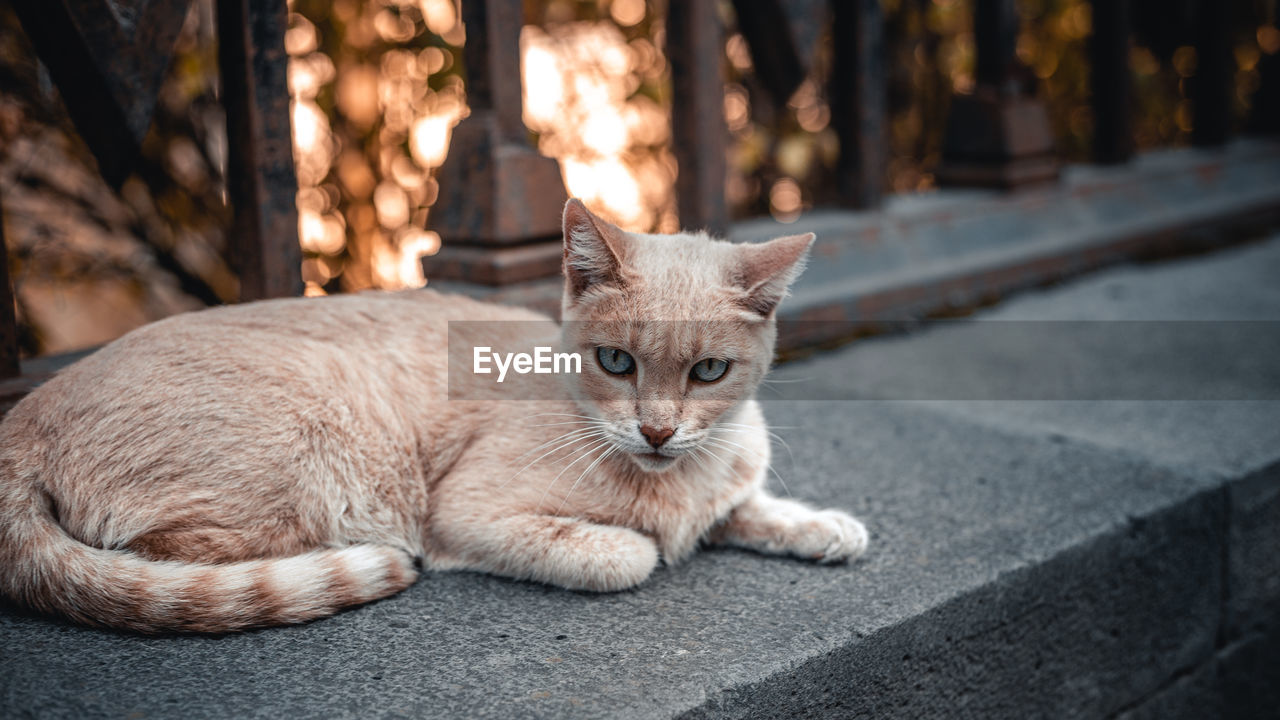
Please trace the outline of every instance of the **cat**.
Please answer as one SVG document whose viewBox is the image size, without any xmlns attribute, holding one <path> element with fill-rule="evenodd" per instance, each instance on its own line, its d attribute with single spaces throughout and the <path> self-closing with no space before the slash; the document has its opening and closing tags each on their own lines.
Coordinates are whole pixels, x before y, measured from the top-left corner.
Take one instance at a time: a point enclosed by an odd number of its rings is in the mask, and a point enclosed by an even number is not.
<svg viewBox="0 0 1280 720">
<path fill-rule="evenodd" d="M 179 315 L 137 329 L 64 370 L 18 403 L 0 425 L 0 593 L 19 604 L 88 624 L 151 633 L 167 631 L 219 632 L 303 622 L 396 593 L 413 583 L 421 570 L 466 569 L 586 591 L 621 591 L 643 583 L 659 564 L 684 561 L 703 541 L 831 563 L 857 558 L 868 544 L 865 526 L 842 511 L 816 509 L 765 491 L 771 439 L 754 393 L 773 360 L 778 304 L 802 268 L 814 235 L 799 235 L 757 244 L 734 244 L 701 234 L 647 235 L 624 232 L 571 199 L 564 209 L 564 290 L 557 348 L 581 350 L 582 373 L 555 377 L 569 392 L 535 401 L 503 402 L 491 377 L 477 375 L 447 351 L 449 320 L 466 320 L 500 344 L 532 346 L 537 339 L 508 336 L 552 322 L 539 313 L 423 290 L 264 301 Z M 458 388 L 474 392 L 468 399 L 450 399 Z"/>
</svg>

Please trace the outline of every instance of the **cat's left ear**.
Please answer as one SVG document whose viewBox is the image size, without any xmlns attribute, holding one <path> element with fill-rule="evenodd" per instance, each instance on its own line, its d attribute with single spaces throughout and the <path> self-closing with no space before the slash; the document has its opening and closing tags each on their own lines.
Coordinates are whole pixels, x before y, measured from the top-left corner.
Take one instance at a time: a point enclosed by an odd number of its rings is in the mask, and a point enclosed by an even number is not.
<svg viewBox="0 0 1280 720">
<path fill-rule="evenodd" d="M 814 233 L 782 237 L 764 243 L 739 245 L 740 259 L 738 281 L 746 291 L 746 304 L 749 309 L 763 316 L 769 316 L 786 295 L 788 288 L 804 269 L 809 251 L 816 237 Z"/>
</svg>

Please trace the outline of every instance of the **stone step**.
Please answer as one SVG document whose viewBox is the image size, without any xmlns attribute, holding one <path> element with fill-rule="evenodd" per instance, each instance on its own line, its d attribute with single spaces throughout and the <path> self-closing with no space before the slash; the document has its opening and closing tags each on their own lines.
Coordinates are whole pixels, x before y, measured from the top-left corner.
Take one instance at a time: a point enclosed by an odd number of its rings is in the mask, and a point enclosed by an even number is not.
<svg viewBox="0 0 1280 720">
<path fill-rule="evenodd" d="M 785 350 L 817 345 L 876 329 L 879 324 L 965 311 L 1015 293 L 1136 258 L 1162 257 L 1219 248 L 1280 220 L 1280 141 L 1256 137 L 1239 139 L 1217 149 L 1175 148 L 1145 152 L 1132 162 L 1117 166 L 1076 165 L 1065 168 L 1060 181 L 1011 192 L 947 188 L 935 192 L 889 196 L 878 210 L 816 209 L 787 224 L 763 216 L 734 223 L 729 234 L 734 241 L 754 242 L 810 231 L 817 234 L 810 264 L 793 288 L 793 295 L 780 309 L 780 346 Z M 430 287 L 558 314 L 563 282 L 558 276 L 494 287 L 481 277 L 474 283 L 434 279 Z"/>
<path fill-rule="evenodd" d="M 778 379 L 815 383 L 839 400 L 768 400 L 765 411 L 791 449 L 778 449 L 779 493 L 849 510 L 865 519 L 873 535 L 870 553 L 852 565 L 827 567 L 727 550 L 705 551 L 631 592 L 595 596 L 466 573 L 431 574 L 397 597 L 307 625 L 219 637 L 141 637 L 86 629 L 8 609 L 0 610 L 0 697 L 8 714 L 38 717 L 626 717 L 1268 717 L 1280 704 L 1280 400 L 1153 398 L 1151 378 L 1167 377 L 1275 398 L 1265 371 L 1193 379 L 1149 363 L 1134 368 L 1123 349 L 1146 342 L 1142 327 L 1153 321 L 1248 321 L 1264 335 L 1280 324 L 1280 236 L 1255 245 L 1174 263 L 1116 269 L 1005 304 L 978 318 L 995 322 L 1126 321 L 1133 332 L 1111 334 L 1116 345 L 1090 347 L 1078 366 L 1084 377 L 1104 378 L 1124 400 L 1007 399 L 1003 386 L 1032 387 L 1047 346 L 1031 343 L 982 351 L 987 323 L 959 323 L 861 343 L 781 368 Z M 961 400 L 930 397 L 917 383 L 938 374 L 965 385 Z M 917 374 L 899 372 L 909 360 L 918 363 Z"/>
</svg>

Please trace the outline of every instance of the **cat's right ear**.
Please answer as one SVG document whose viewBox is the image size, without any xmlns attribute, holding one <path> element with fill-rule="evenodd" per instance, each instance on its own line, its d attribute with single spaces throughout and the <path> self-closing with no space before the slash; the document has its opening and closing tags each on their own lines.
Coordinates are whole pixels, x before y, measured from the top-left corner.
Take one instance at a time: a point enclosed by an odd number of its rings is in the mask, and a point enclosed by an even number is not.
<svg viewBox="0 0 1280 720">
<path fill-rule="evenodd" d="M 621 282 L 623 231 L 591 213 L 580 200 L 574 198 L 566 203 L 563 214 L 564 255 L 563 266 L 567 291 L 572 298 L 578 298 L 591 286 L 604 283 L 617 283 Z"/>
</svg>

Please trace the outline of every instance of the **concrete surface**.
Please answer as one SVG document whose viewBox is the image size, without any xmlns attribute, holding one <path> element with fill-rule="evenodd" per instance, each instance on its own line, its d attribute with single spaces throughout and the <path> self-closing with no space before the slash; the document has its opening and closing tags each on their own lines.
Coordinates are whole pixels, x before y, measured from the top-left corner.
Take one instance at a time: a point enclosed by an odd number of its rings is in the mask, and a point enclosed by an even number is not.
<svg viewBox="0 0 1280 720">
<path fill-rule="evenodd" d="M 799 281 L 786 315 L 831 317 L 835 306 L 847 320 L 896 318 L 915 310 L 927 312 L 949 304 L 965 306 L 985 295 L 1021 288 L 1121 260 L 1196 228 L 1215 227 L 1254 212 L 1272 216 L 1280 202 L 1280 144 L 1263 139 L 1243 139 L 1213 150 L 1188 148 L 1168 149 L 1141 154 L 1134 162 L 1120 166 L 1073 165 L 1065 168 L 1062 181 L 1010 194 L 976 189 L 890 197 L 883 210 L 851 218 L 837 211 L 809 212 L 794 224 L 782 224 L 767 218 L 754 219 L 735 227 L 735 238 L 753 240 L 807 231 L 818 234 L 813 263 Z M 1210 244 L 1222 234 L 1216 232 L 1201 240 Z"/>
<path fill-rule="evenodd" d="M 948 313 L 1133 258 L 1159 256 L 1220 247 L 1280 219 L 1280 141 L 1255 137 L 1234 140 L 1221 148 L 1166 148 L 1142 153 L 1132 162 L 1117 166 L 1074 165 L 1066 168 L 1060 181 L 1010 192 L 952 188 L 926 193 L 887 196 L 882 207 L 872 210 L 816 209 L 787 224 L 764 216 L 734 223 L 729 233 L 732 240 L 753 242 L 812 230 L 817 236 L 809 267 L 794 285 L 792 298 L 779 309 L 781 317 L 794 322 L 779 335 L 784 349 L 806 347 L 846 336 L 863 325 Z M 558 314 L 563 281 L 552 277 L 500 287 L 432 280 L 433 287 Z"/>
<path fill-rule="evenodd" d="M 983 344 L 980 322 L 868 341 L 779 369 L 779 379 L 802 379 L 848 399 L 771 401 L 765 412 L 789 443 L 774 463 L 793 496 L 851 510 L 866 521 L 874 536 L 868 557 L 849 566 L 826 567 L 726 550 L 702 552 L 686 565 L 663 570 L 637 591 L 597 597 L 472 574 L 431 574 L 397 597 L 311 624 L 223 637 L 141 637 L 87 629 L 0 608 L 0 715 L 15 717 L 564 717 L 1129 717 L 1274 717 L 1275 687 L 1280 686 L 1280 401 L 1147 399 L 1162 370 L 1158 352 L 1136 368 L 1125 351 L 1111 356 L 1105 343 L 1088 349 L 1076 393 L 1094 377 L 1126 400 L 993 400 L 1008 383 L 1033 388 L 1037 365 L 1062 349 L 1030 342 L 984 353 L 953 350 Z M 983 316 L 1035 325 L 1043 320 L 1249 320 L 1264 333 L 1280 315 L 1280 236 L 1264 243 L 1175 263 L 1122 268 L 1007 303 Z M 1187 377 L 1197 366 L 1182 364 L 1170 382 L 1210 384 L 1238 398 L 1278 396 L 1274 377 L 1254 358 L 1242 358 L 1240 375 Z M 962 400 L 931 399 L 912 384 L 932 374 L 956 378 L 969 388 Z M 900 374 L 903 362 L 931 357 L 932 373 Z M 1132 344 L 1142 345 L 1142 322 L 1133 322 Z"/>
</svg>

